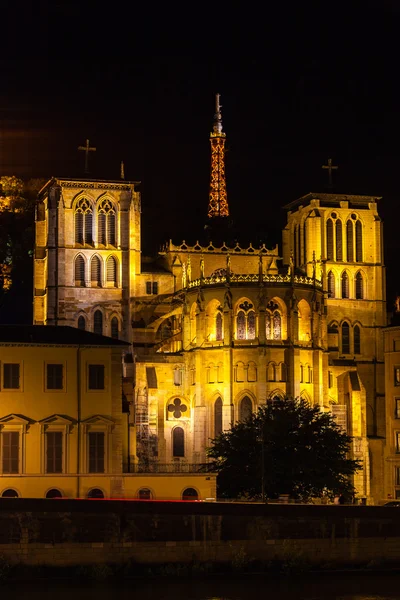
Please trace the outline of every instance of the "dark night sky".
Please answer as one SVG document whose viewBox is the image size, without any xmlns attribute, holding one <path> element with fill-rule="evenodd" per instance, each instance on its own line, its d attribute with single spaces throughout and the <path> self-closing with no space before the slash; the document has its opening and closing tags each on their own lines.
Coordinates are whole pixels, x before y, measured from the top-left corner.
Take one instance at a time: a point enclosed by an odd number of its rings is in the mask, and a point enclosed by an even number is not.
<svg viewBox="0 0 400 600">
<path fill-rule="evenodd" d="M 224 129 L 227 134 L 227 186 L 231 213 L 246 235 L 264 236 L 271 246 L 280 240 L 285 215 L 281 206 L 310 191 L 326 191 L 327 173 L 320 168 L 330 156 L 339 167 L 334 181 L 337 193 L 382 195 L 381 214 L 384 220 L 390 296 L 400 292 L 395 257 L 400 248 L 398 182 L 399 134 L 399 54 L 400 6 L 396 0 L 331 2 L 240 3 L 236 13 L 232 3 L 172 3 L 144 5 L 89 2 L 14 2 L 4 3 L 0 61 L 0 174 L 28 177 L 82 176 L 83 158 L 76 148 L 88 138 L 98 151 L 91 157 L 91 176 L 106 179 L 118 178 L 120 161 L 124 159 L 126 179 L 142 181 L 142 237 L 145 251 L 156 249 L 168 237 L 180 242 L 192 228 L 205 221 L 208 199 L 209 167 L 209 134 L 212 124 L 215 92 L 221 93 Z"/>
</svg>

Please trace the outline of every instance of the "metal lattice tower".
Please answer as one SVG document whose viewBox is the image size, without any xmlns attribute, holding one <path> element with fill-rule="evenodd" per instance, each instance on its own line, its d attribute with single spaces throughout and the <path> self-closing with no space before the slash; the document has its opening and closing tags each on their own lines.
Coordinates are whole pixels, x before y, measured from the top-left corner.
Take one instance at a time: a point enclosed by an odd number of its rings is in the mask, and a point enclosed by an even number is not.
<svg viewBox="0 0 400 600">
<path fill-rule="evenodd" d="M 222 130 L 222 121 L 221 106 L 219 100 L 221 95 L 216 93 L 216 111 L 214 117 L 214 121 L 213 130 L 210 135 L 211 149 L 211 174 L 208 213 L 208 218 L 221 217 L 229 217 L 229 209 L 227 199 L 225 172 L 225 143 L 226 135 Z"/>
</svg>

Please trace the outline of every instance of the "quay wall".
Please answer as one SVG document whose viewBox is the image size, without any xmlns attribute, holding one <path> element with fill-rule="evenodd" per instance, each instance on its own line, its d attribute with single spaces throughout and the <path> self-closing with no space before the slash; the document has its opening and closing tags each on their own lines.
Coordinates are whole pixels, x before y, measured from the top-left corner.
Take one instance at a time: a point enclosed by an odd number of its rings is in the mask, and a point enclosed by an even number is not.
<svg viewBox="0 0 400 600">
<path fill-rule="evenodd" d="M 0 498 L 0 557 L 12 564 L 62 566 L 106 564 L 122 564 L 151 565 L 207 563 L 234 564 L 237 559 L 264 563 L 294 559 L 307 561 L 311 565 L 345 566 L 389 563 L 400 564 L 400 508 L 376 506 L 297 505 L 188 502 L 128 501 L 123 500 L 15 499 Z"/>
</svg>

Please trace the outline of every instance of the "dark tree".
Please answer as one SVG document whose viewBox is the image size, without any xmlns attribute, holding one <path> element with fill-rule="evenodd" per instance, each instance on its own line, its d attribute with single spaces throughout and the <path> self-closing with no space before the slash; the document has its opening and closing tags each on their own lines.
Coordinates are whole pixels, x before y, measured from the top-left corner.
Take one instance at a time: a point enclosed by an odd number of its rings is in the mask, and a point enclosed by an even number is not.
<svg viewBox="0 0 400 600">
<path fill-rule="evenodd" d="M 0 323 L 32 323 L 33 282 L 34 219 L 36 198 L 39 190 L 45 182 L 44 180 L 34 179 L 25 182 L 13 176 L 0 176 Z"/>
<path fill-rule="evenodd" d="M 235 424 L 231 430 L 223 433 L 211 442 L 211 446 L 208 450 L 208 456 L 213 459 L 218 473 L 217 483 L 219 497 L 236 498 L 261 499 L 264 491 L 264 498 L 276 498 L 281 494 L 288 494 L 294 498 L 305 500 L 326 494 L 330 496 L 340 493 L 351 497 L 355 491 L 350 477 L 361 468 L 360 463 L 349 458 L 351 439 L 336 422 L 331 412 L 322 412 L 318 406 L 311 407 L 305 400 L 285 398 L 272 401 L 261 407 L 246 420 Z"/>
</svg>

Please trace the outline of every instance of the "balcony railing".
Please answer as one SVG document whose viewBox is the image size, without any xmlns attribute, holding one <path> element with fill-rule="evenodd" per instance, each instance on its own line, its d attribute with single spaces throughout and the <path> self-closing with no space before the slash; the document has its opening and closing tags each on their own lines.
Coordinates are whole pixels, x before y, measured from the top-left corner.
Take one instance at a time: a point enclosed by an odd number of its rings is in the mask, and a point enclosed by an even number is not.
<svg viewBox="0 0 400 600">
<path fill-rule="evenodd" d="M 130 469 L 130 473 L 204 473 L 215 472 L 215 466 L 211 463 L 197 463 L 177 462 L 179 461 L 171 463 L 147 462 L 148 463 L 142 462 L 131 464 Z"/>
</svg>

